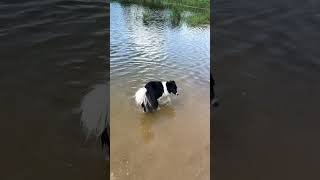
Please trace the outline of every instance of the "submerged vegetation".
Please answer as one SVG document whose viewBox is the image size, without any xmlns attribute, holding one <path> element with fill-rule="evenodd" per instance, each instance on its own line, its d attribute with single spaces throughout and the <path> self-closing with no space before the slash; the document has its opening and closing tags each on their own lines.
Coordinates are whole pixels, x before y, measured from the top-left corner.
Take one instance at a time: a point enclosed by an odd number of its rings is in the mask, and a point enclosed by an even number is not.
<svg viewBox="0 0 320 180">
<path fill-rule="evenodd" d="M 172 9 L 170 17 L 171 23 L 174 25 L 178 25 L 180 23 L 182 15 L 181 16 L 182 12 L 179 8 L 175 8 L 173 9 Z"/>
<path fill-rule="evenodd" d="M 145 23 L 147 23 L 151 20 L 152 16 L 151 18 L 151 14 L 150 10 L 146 10 L 145 12 L 144 10 L 143 17 L 143 22 Z"/>
<path fill-rule="evenodd" d="M 152 9 L 166 9 L 166 8 L 171 10 L 170 17 L 170 21 L 175 25 L 179 24 L 181 20 L 185 20 L 185 22 L 189 25 L 194 26 L 205 25 L 210 23 L 210 0 L 114 0 L 114 1 L 127 4 L 131 4 L 132 3 L 137 4 L 141 4 L 145 6 L 147 6 Z M 148 9 L 143 14 L 143 22 L 146 23 L 152 19 L 151 13 Z M 185 16 L 183 16 L 183 11 L 188 11 L 193 12 L 189 15 Z"/>
</svg>

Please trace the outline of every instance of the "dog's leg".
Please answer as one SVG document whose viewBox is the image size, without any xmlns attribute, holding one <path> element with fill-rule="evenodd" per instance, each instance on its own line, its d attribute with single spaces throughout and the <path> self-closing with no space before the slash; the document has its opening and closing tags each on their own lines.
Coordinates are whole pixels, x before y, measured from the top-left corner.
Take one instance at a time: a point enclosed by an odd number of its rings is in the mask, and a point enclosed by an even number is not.
<svg viewBox="0 0 320 180">
<path fill-rule="evenodd" d="M 156 101 L 155 99 L 154 106 L 156 110 L 160 110 L 159 104 L 157 99 Z"/>
<path fill-rule="evenodd" d="M 167 99 L 167 103 L 168 105 L 172 105 L 172 102 L 170 97 L 168 95 Z"/>
<path fill-rule="evenodd" d="M 146 108 L 143 103 L 142 105 L 141 103 L 141 105 L 143 108 L 144 112 L 146 112 Z"/>
</svg>

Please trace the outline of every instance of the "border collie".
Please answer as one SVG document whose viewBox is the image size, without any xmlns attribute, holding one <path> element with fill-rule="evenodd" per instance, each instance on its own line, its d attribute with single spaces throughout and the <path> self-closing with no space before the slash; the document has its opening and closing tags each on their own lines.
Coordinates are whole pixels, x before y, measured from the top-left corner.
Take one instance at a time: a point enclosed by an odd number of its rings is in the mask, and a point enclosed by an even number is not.
<svg viewBox="0 0 320 180">
<path fill-rule="evenodd" d="M 135 94 L 135 100 L 137 105 L 142 107 L 145 113 L 146 112 L 152 112 L 158 109 L 159 105 L 159 103 L 166 103 L 171 102 L 169 95 L 171 93 L 175 95 L 178 95 L 177 88 L 175 81 L 168 81 L 164 82 L 158 81 L 149 81 L 145 86 L 145 87 L 139 89 Z"/>
</svg>

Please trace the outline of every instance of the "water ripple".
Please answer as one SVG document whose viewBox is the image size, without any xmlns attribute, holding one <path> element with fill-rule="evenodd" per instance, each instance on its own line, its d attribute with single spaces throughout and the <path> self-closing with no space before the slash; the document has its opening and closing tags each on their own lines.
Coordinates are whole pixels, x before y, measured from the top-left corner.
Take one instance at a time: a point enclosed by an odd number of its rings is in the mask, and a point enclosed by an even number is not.
<svg viewBox="0 0 320 180">
<path fill-rule="evenodd" d="M 111 79 L 123 82 L 126 80 L 125 86 L 129 84 L 135 88 L 140 81 L 173 79 L 180 82 L 202 85 L 207 85 L 209 80 L 210 52 L 209 38 L 210 40 L 210 27 L 192 28 L 183 25 L 178 28 L 172 28 L 168 27 L 168 23 L 162 18 L 169 12 L 163 11 L 156 11 L 157 19 L 150 24 L 144 25 L 142 19 L 143 7 L 133 5 L 128 8 L 115 3 L 111 3 L 111 9 L 113 16 L 111 16 L 111 42 L 110 46 L 111 68 Z"/>
</svg>

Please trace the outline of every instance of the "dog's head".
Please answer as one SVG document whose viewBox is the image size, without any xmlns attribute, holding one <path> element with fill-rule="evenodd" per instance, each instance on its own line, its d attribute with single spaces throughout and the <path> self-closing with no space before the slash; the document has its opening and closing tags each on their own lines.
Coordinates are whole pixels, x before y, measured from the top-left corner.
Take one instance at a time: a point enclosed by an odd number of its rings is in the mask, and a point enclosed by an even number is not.
<svg viewBox="0 0 320 180">
<path fill-rule="evenodd" d="M 166 85 L 167 87 L 168 92 L 173 94 L 178 95 L 177 88 L 175 81 L 167 81 Z"/>
</svg>

